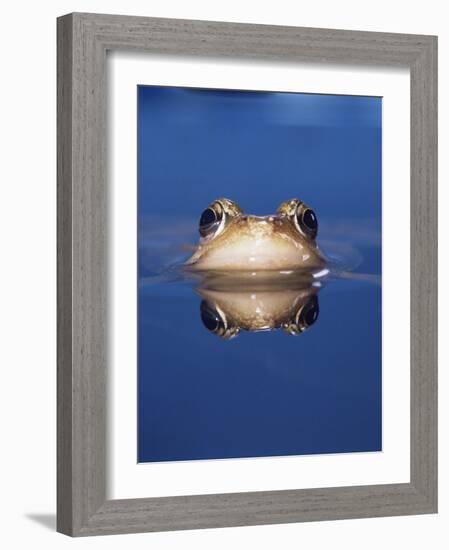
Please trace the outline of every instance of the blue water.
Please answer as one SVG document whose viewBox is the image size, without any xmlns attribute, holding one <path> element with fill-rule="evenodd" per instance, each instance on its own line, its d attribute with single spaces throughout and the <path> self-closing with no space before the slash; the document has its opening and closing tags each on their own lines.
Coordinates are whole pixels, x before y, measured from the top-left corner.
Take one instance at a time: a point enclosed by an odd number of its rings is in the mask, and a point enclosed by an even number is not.
<svg viewBox="0 0 449 550">
<path fill-rule="evenodd" d="M 138 462 L 373 451 L 381 450 L 381 98 L 368 97 L 229 91 L 139 86 L 138 91 L 139 244 L 138 335 Z M 331 275 L 306 292 L 317 297 L 319 316 L 307 330 L 293 337 L 282 330 L 255 332 L 241 330 L 237 337 L 226 341 L 207 329 L 201 317 L 201 282 L 183 276 L 178 266 L 188 257 L 198 238 L 197 227 L 200 214 L 213 199 L 224 196 L 236 201 L 246 212 L 260 215 L 274 213 L 280 202 L 296 196 L 313 208 L 319 220 L 318 244 L 333 261 Z M 239 297 L 252 293 L 260 296 L 260 289 L 244 288 Z M 274 302 L 282 301 L 282 290 Z M 305 289 L 292 289 L 300 295 Z"/>
</svg>

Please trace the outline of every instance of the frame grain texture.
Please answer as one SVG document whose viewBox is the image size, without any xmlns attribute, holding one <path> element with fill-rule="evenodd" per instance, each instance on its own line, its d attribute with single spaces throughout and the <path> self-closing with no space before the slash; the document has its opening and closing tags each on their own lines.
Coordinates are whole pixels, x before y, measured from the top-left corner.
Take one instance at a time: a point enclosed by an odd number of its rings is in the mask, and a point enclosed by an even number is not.
<svg viewBox="0 0 449 550">
<path fill-rule="evenodd" d="M 58 354 L 58 436 L 57 531 L 76 536 L 218 527 L 432 513 L 437 512 L 437 38 L 432 36 L 367 32 L 75 13 L 58 19 Z M 107 189 L 106 164 L 106 53 L 109 49 L 183 55 L 383 65 L 409 67 L 411 76 L 411 456 L 411 483 L 381 485 L 118 500 L 106 500 L 106 397 L 107 361 Z"/>
</svg>

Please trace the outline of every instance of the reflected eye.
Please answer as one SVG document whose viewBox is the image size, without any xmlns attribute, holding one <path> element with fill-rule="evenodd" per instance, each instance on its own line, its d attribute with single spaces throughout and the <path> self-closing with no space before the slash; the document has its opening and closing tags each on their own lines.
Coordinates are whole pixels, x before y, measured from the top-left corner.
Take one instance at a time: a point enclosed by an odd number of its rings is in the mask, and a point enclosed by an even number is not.
<svg viewBox="0 0 449 550">
<path fill-rule="evenodd" d="M 239 327 L 228 324 L 222 313 L 219 312 L 217 308 L 207 302 L 204 299 L 201 303 L 200 308 L 201 320 L 208 331 L 226 340 L 232 339 L 239 334 Z"/>
<path fill-rule="evenodd" d="M 318 221 L 315 212 L 311 209 L 301 204 L 297 210 L 296 217 L 297 223 L 300 229 L 308 236 L 313 239 L 316 237 L 318 229 Z"/>
<path fill-rule="evenodd" d="M 302 309 L 298 318 L 297 324 L 302 327 L 302 331 L 308 328 L 315 323 L 318 318 L 319 312 L 319 306 L 317 297 L 313 296 L 305 305 Z"/>
<path fill-rule="evenodd" d="M 201 236 L 205 237 L 215 232 L 219 226 L 222 216 L 217 214 L 213 208 L 207 207 L 203 212 L 200 218 L 199 225 L 199 231 Z"/>
<path fill-rule="evenodd" d="M 200 308 L 201 314 L 201 318 L 204 325 L 210 332 L 216 333 L 220 328 L 220 327 L 224 328 L 223 322 L 217 311 L 211 307 L 209 305 L 206 301 L 202 300 Z"/>
<path fill-rule="evenodd" d="M 319 314 L 319 304 L 317 296 L 315 295 L 309 299 L 297 313 L 294 319 L 290 322 L 284 325 L 284 330 L 290 334 L 295 335 L 299 334 L 305 331 L 317 321 Z"/>
</svg>

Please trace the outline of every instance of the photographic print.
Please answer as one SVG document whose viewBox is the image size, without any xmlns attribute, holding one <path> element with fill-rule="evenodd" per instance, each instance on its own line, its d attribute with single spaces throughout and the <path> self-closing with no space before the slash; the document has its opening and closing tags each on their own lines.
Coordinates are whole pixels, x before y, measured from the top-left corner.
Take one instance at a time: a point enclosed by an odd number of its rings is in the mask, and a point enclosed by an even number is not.
<svg viewBox="0 0 449 550">
<path fill-rule="evenodd" d="M 154 86 L 138 86 L 138 463 L 366 452 L 382 451 L 382 307 L 381 262 L 382 105 L 381 97 Z"/>
</svg>

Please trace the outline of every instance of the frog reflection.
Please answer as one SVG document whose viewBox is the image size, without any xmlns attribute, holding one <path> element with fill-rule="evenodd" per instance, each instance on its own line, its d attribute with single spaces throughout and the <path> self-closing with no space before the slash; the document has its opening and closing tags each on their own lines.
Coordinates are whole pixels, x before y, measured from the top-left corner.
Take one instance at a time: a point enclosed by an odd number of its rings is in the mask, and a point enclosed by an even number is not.
<svg viewBox="0 0 449 550">
<path fill-rule="evenodd" d="M 200 307 L 201 318 L 205 327 L 211 332 L 224 339 L 230 339 L 236 337 L 242 330 L 252 332 L 269 331 L 281 329 L 290 334 L 294 335 L 302 333 L 316 322 L 319 314 L 318 287 L 311 286 L 303 289 L 278 289 L 271 290 L 267 288 L 250 290 L 234 288 L 228 289 L 198 289 L 199 294 L 203 297 Z"/>
<path fill-rule="evenodd" d="M 246 215 L 237 204 L 228 199 L 221 198 L 214 201 L 204 210 L 200 218 L 199 226 L 200 240 L 192 256 L 185 264 L 188 269 L 199 272 L 216 271 L 226 272 L 257 271 L 316 270 L 325 266 L 325 260 L 316 243 L 318 228 L 317 217 L 313 210 L 298 199 L 292 199 L 282 203 L 274 215 L 264 216 Z"/>
</svg>

